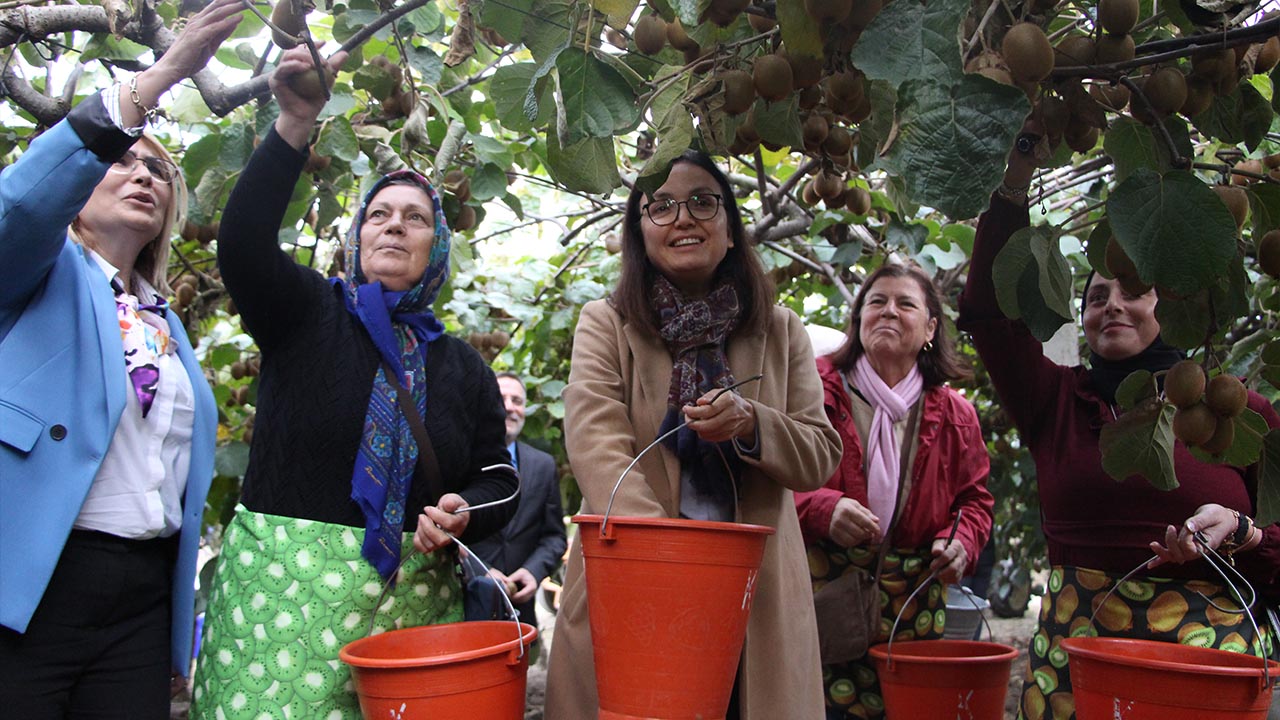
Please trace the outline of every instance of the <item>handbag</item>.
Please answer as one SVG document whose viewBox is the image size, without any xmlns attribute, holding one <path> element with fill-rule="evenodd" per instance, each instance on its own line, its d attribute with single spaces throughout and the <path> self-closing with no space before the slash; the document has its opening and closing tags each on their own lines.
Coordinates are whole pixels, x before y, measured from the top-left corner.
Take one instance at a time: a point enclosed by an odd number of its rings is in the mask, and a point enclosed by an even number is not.
<svg viewBox="0 0 1280 720">
<path fill-rule="evenodd" d="M 850 662 L 863 656 L 879 634 L 881 623 L 881 594 L 879 579 L 882 565 L 889 542 L 886 538 L 881 544 L 874 574 L 861 567 L 850 565 L 842 575 L 813 592 L 821 658 L 824 665 Z"/>
<path fill-rule="evenodd" d="M 506 592 L 493 577 L 489 575 L 481 562 L 459 547 L 459 559 L 462 570 L 464 621 L 508 619 Z M 395 390 L 398 403 L 409 425 L 419 451 L 418 462 L 431 497 L 437 500 L 443 495 L 442 478 L 434 448 L 423 422 L 411 398 L 402 386 L 393 368 L 383 359 L 382 366 L 388 381 Z"/>
</svg>

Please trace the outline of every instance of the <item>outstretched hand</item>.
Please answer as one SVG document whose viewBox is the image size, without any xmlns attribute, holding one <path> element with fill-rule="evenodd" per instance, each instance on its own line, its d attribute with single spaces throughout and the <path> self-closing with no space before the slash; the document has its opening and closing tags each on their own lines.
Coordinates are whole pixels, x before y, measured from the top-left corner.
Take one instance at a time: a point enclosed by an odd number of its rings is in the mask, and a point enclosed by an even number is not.
<svg viewBox="0 0 1280 720">
<path fill-rule="evenodd" d="M 324 91 L 319 86 L 319 80 L 310 51 L 304 44 L 284 53 L 269 80 L 270 87 L 280 108 L 280 114 L 276 122 L 276 130 L 287 143 L 300 150 L 306 146 L 316 119 L 327 101 Z M 328 86 L 332 84 L 333 76 L 346 60 L 349 53 L 340 50 L 325 61 L 329 71 L 327 75 Z"/>
<path fill-rule="evenodd" d="M 199 72 L 234 30 L 242 19 L 245 6 L 241 0 L 215 0 L 191 18 L 170 47 L 152 66 L 138 75 L 136 81 L 139 103 L 146 108 L 154 108 L 161 94 L 178 82 Z M 126 93 L 122 93 L 121 109 L 126 126 L 136 126 L 142 122 L 141 110 Z"/>
</svg>

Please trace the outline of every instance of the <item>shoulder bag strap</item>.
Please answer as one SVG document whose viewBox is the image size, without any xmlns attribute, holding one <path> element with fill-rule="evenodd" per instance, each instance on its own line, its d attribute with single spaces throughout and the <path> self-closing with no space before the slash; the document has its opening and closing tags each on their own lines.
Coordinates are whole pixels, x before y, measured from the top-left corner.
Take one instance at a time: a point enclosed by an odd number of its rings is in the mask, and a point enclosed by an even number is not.
<svg viewBox="0 0 1280 720">
<path fill-rule="evenodd" d="M 389 382 L 395 390 L 400 409 L 408 422 L 414 438 L 418 446 L 418 463 L 428 487 L 433 502 L 438 502 L 443 493 L 442 480 L 438 462 L 429 435 L 410 395 L 403 387 L 394 369 L 383 358 L 382 367 Z"/>
</svg>

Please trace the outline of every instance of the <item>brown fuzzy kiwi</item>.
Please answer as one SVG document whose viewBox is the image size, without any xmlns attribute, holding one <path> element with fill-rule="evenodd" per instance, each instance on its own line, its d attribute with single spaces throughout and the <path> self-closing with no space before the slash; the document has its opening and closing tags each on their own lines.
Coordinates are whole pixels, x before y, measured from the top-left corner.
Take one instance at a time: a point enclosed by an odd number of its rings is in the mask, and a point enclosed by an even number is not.
<svg viewBox="0 0 1280 720">
<path fill-rule="evenodd" d="M 471 197 L 471 192 L 469 176 L 467 176 L 463 170 L 454 168 L 445 173 L 442 183 L 446 189 L 453 194 L 459 203 L 466 203 Z"/>
<path fill-rule="evenodd" d="M 712 0 L 706 12 L 706 18 L 721 27 L 726 27 L 734 22 L 740 13 L 750 4 L 750 0 Z"/>
<path fill-rule="evenodd" d="M 1033 23 L 1024 22 L 1013 25 L 1005 35 L 1001 47 L 1003 56 L 1011 74 L 1016 80 L 1037 82 L 1048 76 L 1054 65 L 1054 56 L 1053 49 L 1041 28 Z"/>
<path fill-rule="evenodd" d="M 1076 153 L 1086 153 L 1092 150 L 1097 144 L 1100 133 L 1098 128 L 1080 122 L 1073 116 L 1063 136 L 1066 143 Z"/>
<path fill-rule="evenodd" d="M 1202 450 L 1212 455 L 1220 455 L 1230 448 L 1234 442 L 1235 436 L 1235 421 L 1231 418 L 1217 418 L 1214 434 L 1209 439 L 1199 446 Z"/>
<path fill-rule="evenodd" d="M 842 188 L 841 192 L 832 198 L 824 198 L 823 201 L 826 208 L 834 210 L 837 209 L 842 209 L 845 207 L 848 193 L 848 188 Z"/>
<path fill-rule="evenodd" d="M 824 200 L 833 199 L 841 195 L 844 191 L 845 187 L 845 183 L 839 175 L 822 170 L 814 178 L 814 189 L 818 196 Z"/>
<path fill-rule="evenodd" d="M 1164 378 L 1164 391 L 1166 400 L 1178 408 L 1187 408 L 1199 402 L 1203 397 L 1207 381 L 1204 371 L 1200 364 L 1192 360 L 1182 360 L 1172 366 Z"/>
<path fill-rule="evenodd" d="M 1267 39 L 1260 48 L 1254 62 L 1254 73 L 1259 74 L 1268 72 L 1280 62 L 1280 37 L 1273 36 Z"/>
<path fill-rule="evenodd" d="M 207 245 L 217 238 L 220 228 L 220 223 L 216 221 L 206 225 L 200 226 L 197 239 L 202 245 Z"/>
<path fill-rule="evenodd" d="M 633 32 L 633 41 L 640 52 L 647 55 L 654 55 L 662 51 L 667 42 L 667 30 L 666 23 L 661 17 L 654 15 L 645 15 L 639 19 Z"/>
<path fill-rule="evenodd" d="M 327 87 L 321 85 L 319 77 L 314 68 L 310 68 L 305 71 L 288 77 L 286 83 L 294 93 L 304 100 L 317 100 L 324 97 Z M 326 78 L 326 85 L 331 85 L 334 77 L 334 72 L 327 67 L 323 70 Z"/>
<path fill-rule="evenodd" d="M 1170 67 L 1163 67 L 1152 73 L 1143 84 L 1143 93 L 1147 98 L 1154 110 L 1162 115 L 1168 115 L 1180 109 L 1186 101 L 1188 92 L 1186 79 L 1182 72 L 1176 68 Z"/>
<path fill-rule="evenodd" d="M 1264 235 L 1257 245 L 1257 257 L 1259 268 L 1269 276 L 1280 278 L 1280 230 L 1271 230 Z"/>
<path fill-rule="evenodd" d="M 468 231 L 474 229 L 477 223 L 477 214 L 475 209 L 472 205 L 460 205 L 457 215 L 451 228 L 456 231 Z"/>
<path fill-rule="evenodd" d="M 1198 403 L 1186 408 L 1178 409 L 1174 415 L 1172 426 L 1174 436 L 1188 446 L 1198 446 L 1209 440 L 1214 434 L 1217 423 L 1217 418 L 1211 410 L 1203 403 Z"/>
<path fill-rule="evenodd" d="M 821 56 L 816 57 L 808 55 L 796 55 L 788 52 L 784 48 L 779 51 L 780 55 L 786 59 L 791 68 L 794 88 L 801 89 L 817 86 L 824 74 L 824 62 Z"/>
<path fill-rule="evenodd" d="M 827 81 L 827 87 L 833 98 L 842 106 L 853 105 L 860 101 L 865 92 L 865 82 L 862 73 L 855 70 L 834 73 Z"/>
<path fill-rule="evenodd" d="M 1094 42 L 1091 37 L 1084 35 L 1069 35 L 1059 42 L 1054 50 L 1055 58 L 1054 63 L 1056 67 L 1080 66 L 1093 64 L 1096 53 Z"/>
<path fill-rule="evenodd" d="M 835 126 L 829 128 L 829 132 L 822 143 L 822 151 L 832 157 L 847 155 L 852 147 L 852 137 L 848 131 L 842 127 Z"/>
<path fill-rule="evenodd" d="M 1256 159 L 1247 159 L 1238 163 L 1234 169 L 1242 172 L 1240 173 L 1231 173 L 1231 184 L 1240 186 L 1249 185 L 1258 181 L 1255 176 L 1266 175 L 1266 170 L 1262 162 Z"/>
<path fill-rule="evenodd" d="M 1136 266 L 1113 236 L 1107 240 L 1104 263 L 1105 268 L 1113 278 L 1136 277 L 1137 273 Z"/>
<path fill-rule="evenodd" d="M 666 34 L 668 42 L 673 48 L 683 51 L 696 51 L 699 47 L 696 41 L 690 38 L 679 20 L 674 20 L 666 25 Z"/>
<path fill-rule="evenodd" d="M 1095 60 L 1097 64 L 1109 64 L 1125 62 L 1134 59 L 1136 48 L 1132 36 L 1127 34 L 1119 35 L 1104 33 L 1095 41 Z"/>
<path fill-rule="evenodd" d="M 869 191 L 861 187 L 851 187 L 846 196 L 846 209 L 855 214 L 860 215 L 867 215 L 870 211 L 872 203 L 872 199 Z"/>
<path fill-rule="evenodd" d="M 777 26 L 777 21 L 773 18 L 755 13 L 748 13 L 748 23 L 755 32 L 760 33 L 768 32 Z"/>
<path fill-rule="evenodd" d="M 295 12 L 293 0 L 278 0 L 271 13 L 271 21 L 282 33 L 272 29 L 272 40 L 274 44 L 283 49 L 291 49 L 299 44 L 298 37 L 306 26 L 305 16 L 307 7 L 298 8 L 304 11 L 300 14 Z"/>
<path fill-rule="evenodd" d="M 197 295 L 197 289 L 191 285 L 183 284 L 176 289 L 176 300 L 179 307 L 185 308 L 191 304 L 195 299 Z"/>
<path fill-rule="evenodd" d="M 186 220 L 181 230 L 180 235 L 183 240 L 187 242 L 192 242 L 197 240 L 199 235 L 199 226 L 190 220 Z"/>
<path fill-rule="evenodd" d="M 860 101 L 850 110 L 844 113 L 844 117 L 852 124 L 858 124 L 864 121 L 871 116 L 872 108 L 870 99 L 865 93 Z"/>
<path fill-rule="evenodd" d="M 1229 48 L 1215 48 L 1198 51 L 1192 55 L 1192 72 L 1216 85 L 1220 81 L 1229 76 L 1236 62 L 1234 51 Z"/>
<path fill-rule="evenodd" d="M 1225 185 L 1215 185 L 1213 188 L 1230 212 L 1234 219 L 1238 230 L 1242 227 L 1244 222 L 1248 215 L 1249 203 L 1246 191 L 1242 188 Z"/>
<path fill-rule="evenodd" d="M 822 115 L 816 113 L 812 113 L 802 122 L 802 135 L 806 147 L 812 146 L 816 147 L 820 146 L 827 138 L 830 132 L 830 126 L 828 122 Z"/>
<path fill-rule="evenodd" d="M 749 73 L 741 70 L 731 70 L 724 73 L 721 77 L 724 100 L 724 111 L 731 115 L 738 115 L 750 109 L 754 103 L 756 97 L 752 77 Z"/>
<path fill-rule="evenodd" d="M 1045 96 L 1040 99 L 1036 107 L 1038 116 L 1046 134 L 1050 136 L 1063 136 L 1071 117 L 1070 107 L 1062 98 L 1055 96 Z"/>
<path fill-rule="evenodd" d="M 1212 84 L 1204 78 L 1193 74 L 1187 77 L 1187 97 L 1179 111 L 1184 117 L 1192 118 L 1208 109 L 1214 100 L 1214 89 Z"/>
<path fill-rule="evenodd" d="M 626 37 L 618 30 L 612 27 L 606 26 L 603 33 L 604 40 L 615 47 L 621 49 L 627 49 L 627 44 Z"/>
<path fill-rule="evenodd" d="M 1114 34 L 1127 34 L 1132 30 L 1138 18 L 1139 12 L 1139 0 L 1099 0 L 1097 6 L 1097 13 L 1098 21 L 1107 32 Z"/>
<path fill-rule="evenodd" d="M 853 29 L 862 30 L 869 26 L 883 7 L 883 0 L 853 0 L 851 9 L 842 24 Z"/>
<path fill-rule="evenodd" d="M 1264 166 L 1270 170 L 1280 168 L 1280 153 L 1277 153 L 1265 156 L 1262 159 Z"/>
<path fill-rule="evenodd" d="M 1239 66 L 1232 64 L 1228 66 L 1222 79 L 1215 84 L 1214 91 L 1217 96 L 1226 96 L 1232 94 L 1236 89 L 1240 81 L 1240 77 Z"/>
<path fill-rule="evenodd" d="M 233 379 L 239 380 L 245 377 L 247 373 L 246 363 L 240 360 L 237 360 L 230 365 L 230 373 Z"/>
<path fill-rule="evenodd" d="M 753 68 L 753 81 L 756 92 L 759 96 L 769 101 L 775 101 L 780 100 L 790 95 L 794 88 L 791 66 L 781 56 L 774 54 L 767 54 L 756 58 Z"/>
<path fill-rule="evenodd" d="M 817 86 L 813 86 L 801 90 L 798 94 L 798 107 L 802 110 L 809 110 L 818 106 L 823 101 L 823 92 L 821 88 Z"/>
<path fill-rule="evenodd" d="M 311 173 L 320 172 L 328 168 L 331 163 L 331 157 L 317 153 L 313 145 L 309 150 L 308 158 L 304 165 L 303 172 Z"/>
<path fill-rule="evenodd" d="M 1128 87 L 1119 84 L 1113 85 L 1098 83 L 1090 86 L 1089 93 L 1100 105 L 1109 110 L 1116 112 L 1122 111 L 1130 102 L 1131 93 Z"/>
<path fill-rule="evenodd" d="M 807 13 L 815 20 L 822 24 L 842 22 L 849 14 L 852 9 L 852 0 L 804 0 L 804 6 Z"/>
<path fill-rule="evenodd" d="M 802 188 L 801 195 L 801 199 L 802 203 L 808 206 L 816 205 L 821 199 L 816 190 L 816 183 L 817 179 L 813 178 L 805 183 Z"/>
<path fill-rule="evenodd" d="M 1247 405 L 1248 395 L 1243 383 L 1235 376 L 1227 374 L 1220 374 L 1209 380 L 1205 392 L 1205 405 L 1217 415 L 1223 417 L 1232 418 L 1241 414 Z"/>
</svg>

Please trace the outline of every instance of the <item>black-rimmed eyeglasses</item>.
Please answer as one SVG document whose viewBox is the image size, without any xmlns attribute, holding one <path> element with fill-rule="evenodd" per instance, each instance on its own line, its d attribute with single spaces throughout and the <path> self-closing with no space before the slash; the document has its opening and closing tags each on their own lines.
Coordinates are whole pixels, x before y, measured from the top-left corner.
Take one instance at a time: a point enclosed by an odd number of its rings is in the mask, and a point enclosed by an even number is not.
<svg viewBox="0 0 1280 720">
<path fill-rule="evenodd" d="M 171 183 L 178 171 L 175 164 L 164 158 L 152 156 L 140 157 L 131 151 L 126 151 L 123 156 L 112 164 L 109 169 L 114 172 L 123 173 L 132 173 L 137 163 L 141 162 L 146 168 L 153 179 L 158 182 Z"/>
<path fill-rule="evenodd" d="M 715 217 L 720 207 L 721 199 L 720 195 L 711 193 L 698 193 L 690 196 L 687 200 L 679 201 L 667 198 L 656 200 L 646 204 L 642 208 L 655 225 L 669 225 L 675 222 L 679 215 L 679 209 L 682 204 L 691 218 L 699 220 L 709 220 Z"/>
</svg>

